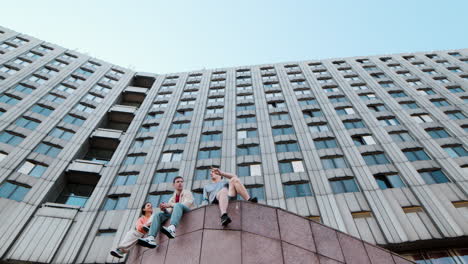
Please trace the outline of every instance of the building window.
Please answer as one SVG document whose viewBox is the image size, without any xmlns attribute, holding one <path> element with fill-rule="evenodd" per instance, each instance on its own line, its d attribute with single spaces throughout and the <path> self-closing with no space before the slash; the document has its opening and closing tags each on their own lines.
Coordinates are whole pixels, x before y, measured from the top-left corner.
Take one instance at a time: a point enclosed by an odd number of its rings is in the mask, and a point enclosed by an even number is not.
<svg viewBox="0 0 468 264">
<path fill-rule="evenodd" d="M 368 93 L 366 94 L 360 94 L 359 97 L 363 100 L 365 101 L 370 100 L 377 99 L 376 95 L 372 93 Z"/>
<path fill-rule="evenodd" d="M 385 164 L 389 164 L 390 163 L 384 153 L 364 153 L 362 155 L 365 161 L 368 166 Z"/>
<path fill-rule="evenodd" d="M 237 105 L 236 107 L 236 111 L 244 111 L 255 110 L 255 105 L 253 104 L 240 104 L 242 105 Z"/>
<path fill-rule="evenodd" d="M 397 132 L 393 132 L 389 133 L 393 141 L 397 142 L 401 142 L 414 141 L 413 137 L 407 132 L 405 131 L 395 131 Z"/>
<path fill-rule="evenodd" d="M 450 105 L 447 101 L 442 99 L 443 100 L 431 100 L 432 103 L 437 107 L 449 106 Z"/>
<path fill-rule="evenodd" d="M 372 136 L 368 135 L 356 135 L 351 137 L 356 146 L 371 145 L 376 144 L 376 143 Z"/>
<path fill-rule="evenodd" d="M 25 137 L 21 135 L 12 133 L 12 132 L 5 131 L 0 133 L 0 142 L 15 146 L 19 145 L 24 139 Z"/>
<path fill-rule="evenodd" d="M 259 164 L 248 164 L 246 165 L 238 165 L 237 168 L 237 174 L 239 177 L 252 176 L 261 176 L 261 165 Z"/>
<path fill-rule="evenodd" d="M 257 130 L 252 130 L 244 129 L 242 130 L 238 130 L 237 133 L 237 138 L 239 139 L 252 138 L 257 137 Z"/>
<path fill-rule="evenodd" d="M 49 144 L 51 143 L 40 143 L 33 151 L 37 153 L 40 153 L 55 158 L 59 154 L 62 149 L 60 146 Z"/>
<path fill-rule="evenodd" d="M 58 138 L 65 140 L 70 140 L 73 136 L 75 132 L 67 129 L 56 127 L 49 133 L 49 137 L 50 136 Z"/>
<path fill-rule="evenodd" d="M 141 126 L 138 132 L 141 133 L 153 132 L 157 131 L 159 125 L 157 124 L 146 124 L 142 126 Z"/>
<path fill-rule="evenodd" d="M 99 103 L 103 101 L 103 98 L 99 96 L 89 93 L 85 96 L 85 99 L 90 100 L 94 102 L 95 102 Z"/>
<path fill-rule="evenodd" d="M 348 115 L 355 114 L 355 112 L 353 108 L 351 107 L 344 107 L 346 108 L 342 108 L 336 109 L 337 114 L 340 115 Z"/>
<path fill-rule="evenodd" d="M 222 139 L 222 133 L 221 133 L 215 132 L 217 133 L 206 133 L 201 135 L 201 140 L 202 142 L 217 141 L 221 141 Z"/>
<path fill-rule="evenodd" d="M 41 177 L 46 170 L 47 170 L 48 166 L 43 164 L 37 163 L 38 162 L 25 161 L 18 170 L 19 173 L 21 173 L 29 175 L 35 177 Z"/>
<path fill-rule="evenodd" d="M 359 192 L 359 189 L 354 178 L 346 178 L 344 179 L 330 180 L 330 184 L 333 192 L 335 194 L 345 193 L 352 192 Z"/>
<path fill-rule="evenodd" d="M 432 89 L 428 88 L 424 88 L 422 89 L 418 89 L 417 92 L 421 95 L 434 95 L 436 94 Z"/>
<path fill-rule="evenodd" d="M 447 138 L 451 136 L 442 128 L 438 128 L 436 129 L 428 129 L 426 130 L 429 135 L 434 139 L 443 138 Z"/>
<path fill-rule="evenodd" d="M 81 118 L 77 117 L 69 114 L 65 116 L 63 120 L 65 123 L 74 124 L 72 125 L 81 126 L 83 124 L 85 120 Z"/>
<path fill-rule="evenodd" d="M 331 138 L 323 138 L 325 139 L 320 139 L 314 140 L 315 147 L 318 149 L 335 148 L 337 147 L 337 143 L 335 139 Z"/>
<path fill-rule="evenodd" d="M 317 103 L 316 99 L 307 99 L 305 100 L 299 100 L 299 104 L 304 106 L 307 105 L 313 105 L 317 104 Z"/>
<path fill-rule="evenodd" d="M 329 131 L 329 128 L 327 124 L 325 123 L 313 123 L 308 126 L 311 133 L 320 132 Z"/>
<path fill-rule="evenodd" d="M 445 183 L 450 182 L 450 181 L 444 173 L 440 170 L 432 170 L 430 171 L 423 171 L 419 172 L 421 176 L 427 184 L 434 184 Z"/>
<path fill-rule="evenodd" d="M 322 164 L 325 169 L 330 169 L 347 168 L 348 166 L 344 158 L 345 157 L 339 156 L 337 157 L 322 157 L 321 160 Z"/>
<path fill-rule="evenodd" d="M 184 129 L 188 129 L 190 127 L 190 123 L 188 122 L 183 122 L 179 123 L 172 123 L 170 130 Z"/>
<path fill-rule="evenodd" d="M 106 93 L 110 92 L 111 89 L 108 87 L 106 87 L 102 85 L 96 84 L 98 85 L 95 85 L 93 89 L 97 91 L 103 92 Z"/>
<path fill-rule="evenodd" d="M 150 146 L 151 142 L 152 142 L 153 138 L 137 138 L 134 142 L 132 148 L 144 148 Z"/>
<path fill-rule="evenodd" d="M 391 92 L 390 95 L 394 98 L 396 98 L 407 97 L 406 93 L 405 93 L 402 91 L 397 91 L 395 92 Z"/>
<path fill-rule="evenodd" d="M 94 109 L 95 108 L 89 105 L 86 105 L 82 103 L 80 103 L 76 105 L 74 109 L 75 110 L 84 112 L 89 113 L 93 112 Z"/>
<path fill-rule="evenodd" d="M 290 120 L 290 118 L 289 114 L 285 113 L 280 113 L 282 114 L 271 114 L 270 116 L 272 121 L 285 120 Z"/>
<path fill-rule="evenodd" d="M 310 118 L 319 117 L 323 116 L 323 115 L 322 111 L 318 110 L 304 110 L 303 113 L 304 118 Z"/>
<path fill-rule="evenodd" d="M 14 87 L 14 89 L 15 91 L 22 92 L 22 93 L 29 94 L 33 92 L 34 88 L 32 87 L 27 86 L 23 84 L 19 84 Z"/>
<path fill-rule="evenodd" d="M 223 126 L 223 120 L 221 119 L 209 119 L 211 120 L 206 120 L 205 119 L 204 124 L 203 126 L 206 127 L 212 127 Z"/>
<path fill-rule="evenodd" d="M 368 105 L 368 107 L 371 111 L 376 112 L 378 112 L 387 111 L 386 107 L 384 105 L 378 104 L 380 105 Z"/>
<path fill-rule="evenodd" d="M 466 91 L 460 87 L 447 87 L 447 91 L 448 90 L 452 93 L 461 93 Z"/>
<path fill-rule="evenodd" d="M 167 152 L 163 153 L 161 158 L 161 162 L 176 162 L 181 161 L 182 157 L 182 152 Z"/>
<path fill-rule="evenodd" d="M 152 184 L 157 184 L 167 182 L 172 183 L 174 178 L 180 175 L 178 170 L 165 170 L 163 171 L 159 171 L 155 173 Z"/>
<path fill-rule="evenodd" d="M 124 161 L 124 165 L 140 165 L 144 163 L 146 156 L 146 154 L 141 154 L 137 155 L 131 155 L 127 156 L 125 160 Z"/>
<path fill-rule="evenodd" d="M 222 108 L 209 108 L 206 110 L 206 114 L 222 114 L 224 111 L 224 109 Z"/>
<path fill-rule="evenodd" d="M 54 109 L 49 108 L 41 105 L 34 105 L 31 109 L 31 111 L 45 116 L 49 116 L 52 112 Z"/>
<path fill-rule="evenodd" d="M 74 92 L 75 90 L 75 88 L 67 86 L 63 84 L 58 85 L 55 89 L 56 90 L 65 92 L 70 94 Z"/>
<path fill-rule="evenodd" d="M 413 102 L 401 102 L 400 105 L 401 105 L 403 109 L 418 109 L 419 107 L 417 103 Z"/>
<path fill-rule="evenodd" d="M 329 97 L 330 102 L 335 103 L 337 103 L 348 102 L 348 99 L 346 97 L 342 96 L 332 96 L 334 97 Z"/>
<path fill-rule="evenodd" d="M 45 100 L 56 103 L 60 104 L 61 103 L 64 101 L 65 101 L 66 98 L 61 96 L 56 95 L 51 93 L 48 94 L 43 97 L 44 101 Z"/>
<path fill-rule="evenodd" d="M 416 149 L 418 150 L 403 150 L 403 152 L 409 161 L 430 160 L 430 158 L 425 151 L 421 149 Z"/>
<path fill-rule="evenodd" d="M 258 145 L 254 145 L 252 146 L 238 146 L 237 149 L 237 156 L 258 155 L 260 154 L 260 149 Z"/>
<path fill-rule="evenodd" d="M 360 120 L 345 120 L 347 121 L 343 121 L 343 123 L 346 129 L 353 129 L 360 128 L 364 128 L 366 127 L 362 121 Z"/>
<path fill-rule="evenodd" d="M 251 123 L 256 123 L 257 121 L 255 116 L 240 116 L 242 117 L 237 117 L 236 123 L 238 124 Z"/>
<path fill-rule="evenodd" d="M 462 112 L 458 111 L 456 112 L 448 112 L 448 113 L 446 112 L 447 115 L 450 119 L 455 120 L 465 119 L 466 117 Z"/>
<path fill-rule="evenodd" d="M 299 151 L 299 147 L 297 143 L 295 142 L 291 142 L 293 143 L 277 143 L 275 144 L 276 152 L 295 152 Z"/>
<path fill-rule="evenodd" d="M 220 158 L 221 156 L 221 149 L 217 148 L 218 149 L 203 149 L 199 151 L 198 155 L 198 159 L 200 160 L 205 159 L 209 159 Z"/>
<path fill-rule="evenodd" d="M 17 119 L 15 123 L 15 125 L 31 130 L 34 130 L 40 123 L 40 121 L 30 119 L 28 118 L 22 117 L 18 119 Z"/>
<path fill-rule="evenodd" d="M 14 182 L 6 181 L 0 185 L 0 197 L 4 198 L 18 201 L 22 201 L 24 197 L 28 192 L 31 188 L 29 186 Z"/>
<path fill-rule="evenodd" d="M 271 109 L 284 108 L 286 107 L 286 103 L 284 102 L 268 102 L 267 105 L 268 103 L 268 108 Z"/>
<path fill-rule="evenodd" d="M 277 128 L 273 128 L 272 131 L 273 136 L 282 135 L 287 135 L 294 134 L 294 128 L 292 127 L 275 127 Z"/>
<path fill-rule="evenodd" d="M 399 125 L 400 123 L 396 118 L 392 117 L 388 118 L 385 118 L 379 119 L 379 123 L 383 126 L 390 126 Z"/>
<path fill-rule="evenodd" d="M 296 197 L 300 197 L 313 196 L 309 183 L 296 183 L 294 184 L 283 184 L 284 191 L 285 197 L 286 199 Z"/>
<path fill-rule="evenodd" d="M 406 186 L 403 182 L 398 174 L 377 174 L 375 175 L 374 176 L 376 181 L 380 189 L 384 190 L 390 188 L 397 188 L 406 187 Z"/>
<path fill-rule="evenodd" d="M 451 158 L 455 158 L 468 156 L 468 151 L 465 150 L 462 146 L 458 145 L 459 146 L 444 146 L 443 148 Z"/>
<path fill-rule="evenodd" d="M 303 164 L 301 160 L 296 160 L 298 161 L 294 161 L 280 162 L 279 165 L 280 173 L 282 174 L 287 173 L 300 172 L 304 172 L 304 168 Z"/>
<path fill-rule="evenodd" d="M 20 101 L 21 99 L 22 98 L 18 98 L 8 95 L 1 95 L 0 98 L 0 103 L 5 103 L 10 105 L 14 105 Z"/>
<path fill-rule="evenodd" d="M 167 139 L 165 144 L 167 145 L 174 144 L 185 144 L 187 136 L 185 135 L 176 135 L 174 136 L 169 136 Z"/>
<path fill-rule="evenodd" d="M 422 123 L 433 122 L 433 119 L 429 116 L 431 115 L 425 114 L 420 114 L 416 115 L 413 115 L 411 116 L 416 123 Z"/>
<path fill-rule="evenodd" d="M 115 178 L 114 186 L 128 185 L 132 185 L 135 184 L 137 179 L 138 173 L 131 173 L 129 174 L 121 174 L 117 175 L 116 180 Z"/>
<path fill-rule="evenodd" d="M 107 199 L 105 204 L 104 205 L 103 210 L 122 210 L 127 209 L 127 206 L 130 195 L 121 195 L 119 196 L 109 196 Z"/>
</svg>

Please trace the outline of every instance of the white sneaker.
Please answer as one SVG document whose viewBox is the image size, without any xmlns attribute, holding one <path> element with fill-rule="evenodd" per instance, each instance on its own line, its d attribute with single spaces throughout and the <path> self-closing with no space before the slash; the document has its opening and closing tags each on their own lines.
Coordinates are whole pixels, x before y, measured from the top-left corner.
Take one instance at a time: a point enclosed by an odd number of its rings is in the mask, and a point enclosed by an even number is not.
<svg viewBox="0 0 468 264">
<path fill-rule="evenodd" d="M 124 257 L 124 253 L 119 249 L 115 249 L 111 251 L 110 254 L 115 257 L 118 258 L 122 258 Z"/>
<path fill-rule="evenodd" d="M 154 237 L 147 237 L 145 238 L 139 238 L 138 240 L 138 244 L 144 247 L 153 248 L 160 246 L 155 242 Z"/>
<path fill-rule="evenodd" d="M 168 227 L 162 226 L 161 231 L 163 233 L 171 239 L 175 238 L 176 236 L 175 230 L 170 228 L 171 227 Z"/>
</svg>

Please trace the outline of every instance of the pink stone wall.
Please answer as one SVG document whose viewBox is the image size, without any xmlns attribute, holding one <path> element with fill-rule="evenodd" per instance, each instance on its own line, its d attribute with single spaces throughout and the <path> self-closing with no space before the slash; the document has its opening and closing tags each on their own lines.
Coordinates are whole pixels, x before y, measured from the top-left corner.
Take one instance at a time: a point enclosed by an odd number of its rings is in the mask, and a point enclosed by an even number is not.
<svg viewBox="0 0 468 264">
<path fill-rule="evenodd" d="M 177 230 L 177 238 L 169 240 L 165 235 L 160 234 L 157 239 L 160 246 L 156 249 L 149 249 L 137 245 L 130 253 L 127 263 L 134 264 L 164 263 L 171 264 L 189 264 L 194 263 L 211 264 L 220 263 L 224 264 L 245 263 L 265 264 L 288 263 L 321 264 L 336 264 L 340 263 L 355 264 L 406 264 L 413 263 L 391 252 L 320 224 L 280 209 L 258 204 L 237 201 L 230 204 L 228 212 L 233 221 L 228 227 L 224 228 L 220 225 L 219 212 L 217 206 L 201 207 L 190 212 L 184 216 Z"/>
</svg>

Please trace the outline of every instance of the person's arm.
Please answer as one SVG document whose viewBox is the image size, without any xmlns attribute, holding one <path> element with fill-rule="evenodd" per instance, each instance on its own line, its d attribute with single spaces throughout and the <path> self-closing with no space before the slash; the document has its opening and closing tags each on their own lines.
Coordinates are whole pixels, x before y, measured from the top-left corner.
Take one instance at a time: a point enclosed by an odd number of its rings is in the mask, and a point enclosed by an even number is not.
<svg viewBox="0 0 468 264">
<path fill-rule="evenodd" d="M 238 176 L 232 173 L 225 172 L 220 170 L 218 170 L 219 174 L 223 177 L 224 177 L 228 179 L 230 179 L 234 177 L 236 177 Z"/>
<path fill-rule="evenodd" d="M 194 199 L 193 195 L 191 191 L 185 191 L 184 194 L 184 200 L 185 200 L 182 204 L 188 208 L 191 208 L 192 207 L 194 203 Z"/>
<path fill-rule="evenodd" d="M 141 217 L 137 220 L 136 225 L 136 230 L 140 232 L 141 233 L 145 233 L 144 229 L 143 228 L 144 224 L 144 220 L 143 217 Z"/>
<path fill-rule="evenodd" d="M 171 197 L 168 202 L 167 205 L 166 209 L 164 211 L 168 213 L 172 213 L 172 207 L 174 206 L 175 202 L 175 194 L 172 196 Z"/>
<path fill-rule="evenodd" d="M 201 206 L 202 205 L 208 205 L 209 202 L 207 193 L 206 188 L 203 188 L 203 198 Z"/>
</svg>

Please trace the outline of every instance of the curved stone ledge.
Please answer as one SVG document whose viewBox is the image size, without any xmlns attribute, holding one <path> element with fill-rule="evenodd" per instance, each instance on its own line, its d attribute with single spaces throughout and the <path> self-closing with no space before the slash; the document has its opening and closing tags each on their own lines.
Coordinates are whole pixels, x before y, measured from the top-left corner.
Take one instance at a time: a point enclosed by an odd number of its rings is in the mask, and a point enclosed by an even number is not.
<svg viewBox="0 0 468 264">
<path fill-rule="evenodd" d="M 156 249 L 149 249 L 137 245 L 130 253 L 126 263 L 135 264 L 160 263 L 175 264 L 201 263 L 205 264 L 216 263 L 230 264 L 245 263 L 259 263 L 272 264 L 280 263 L 337 264 L 341 263 L 354 264 L 405 264 L 413 263 L 394 253 L 308 219 L 278 208 L 247 202 L 238 201 L 230 203 L 228 212 L 233 221 L 228 227 L 224 228 L 220 225 L 219 210 L 216 205 L 204 206 L 185 214 L 177 230 L 177 238 L 169 240 L 165 235 L 158 235 L 157 241 L 160 246 Z"/>
</svg>

